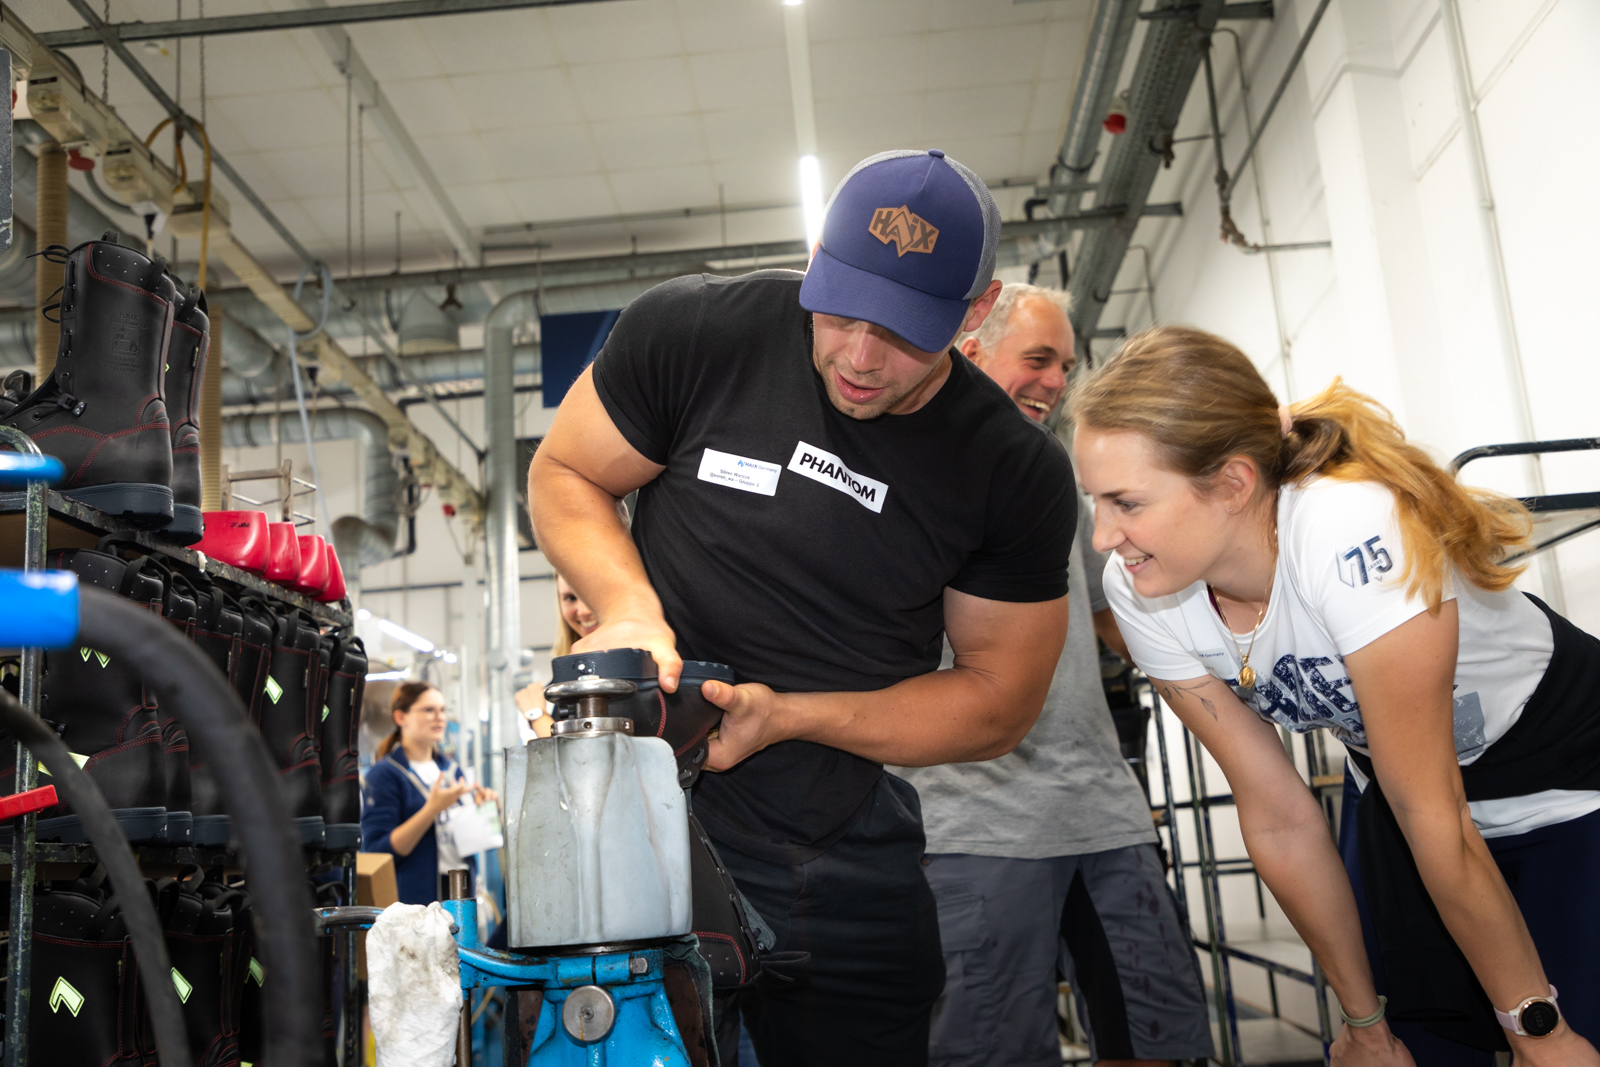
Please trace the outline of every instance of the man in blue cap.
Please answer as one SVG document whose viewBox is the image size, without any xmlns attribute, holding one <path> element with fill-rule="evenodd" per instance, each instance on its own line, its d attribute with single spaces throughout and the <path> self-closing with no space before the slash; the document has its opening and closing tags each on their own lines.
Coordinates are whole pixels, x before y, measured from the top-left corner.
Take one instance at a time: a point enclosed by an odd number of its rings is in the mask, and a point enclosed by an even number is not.
<svg viewBox="0 0 1600 1067">
<path fill-rule="evenodd" d="M 541 548 L 602 620 L 580 648 L 640 647 L 653 652 L 665 690 L 676 688 L 683 657 L 731 663 L 741 684 L 706 683 L 703 691 L 725 714 L 692 803 L 737 884 L 778 936 L 777 950 L 809 956 L 719 1002 L 718 1041 L 725 1064 L 732 1061 L 741 1011 L 763 1064 L 926 1064 L 930 1010 L 944 982 L 937 912 L 922 869 L 924 842 L 916 790 L 882 769 L 994 758 L 1015 746 L 1037 718 L 1067 631 L 1067 563 L 1077 504 L 1066 452 L 949 344 L 984 321 L 1001 287 L 992 277 L 1000 214 L 981 180 L 938 150 L 881 153 L 858 164 L 835 190 L 809 271 L 683 277 L 655 287 L 624 310 L 597 361 L 573 385 L 530 469 L 530 501 Z M 616 500 L 639 491 L 631 533 L 618 518 Z M 955 652 L 952 668 L 939 670 L 943 634 Z"/>
</svg>

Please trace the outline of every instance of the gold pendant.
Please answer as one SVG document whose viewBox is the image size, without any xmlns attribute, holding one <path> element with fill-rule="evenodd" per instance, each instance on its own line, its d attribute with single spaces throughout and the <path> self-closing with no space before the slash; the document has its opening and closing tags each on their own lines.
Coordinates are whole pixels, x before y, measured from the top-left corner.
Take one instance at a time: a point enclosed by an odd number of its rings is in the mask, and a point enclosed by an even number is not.
<svg viewBox="0 0 1600 1067">
<path fill-rule="evenodd" d="M 1239 683 L 1242 688 L 1247 689 L 1253 689 L 1256 681 L 1256 672 L 1246 662 L 1241 668 L 1239 675 Z"/>
</svg>

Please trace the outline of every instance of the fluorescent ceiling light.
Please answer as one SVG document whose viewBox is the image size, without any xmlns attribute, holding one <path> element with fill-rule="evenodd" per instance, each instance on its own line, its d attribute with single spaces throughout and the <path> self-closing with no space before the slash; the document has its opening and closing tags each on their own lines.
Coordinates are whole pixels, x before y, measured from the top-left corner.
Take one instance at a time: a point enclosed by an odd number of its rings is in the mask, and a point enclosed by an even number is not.
<svg viewBox="0 0 1600 1067">
<path fill-rule="evenodd" d="M 404 670 L 394 670 L 390 671 L 370 673 L 365 675 L 366 681 L 399 680 L 406 677 L 408 672 Z"/>
<path fill-rule="evenodd" d="M 799 161 L 799 173 L 801 202 L 805 231 L 805 238 L 808 250 L 814 250 L 821 238 L 825 206 L 823 198 L 820 168 L 816 155 L 803 155 Z"/>
<path fill-rule="evenodd" d="M 431 653 L 435 648 L 434 643 L 386 619 L 378 619 L 378 627 L 387 635 L 410 646 L 423 653 Z"/>
</svg>

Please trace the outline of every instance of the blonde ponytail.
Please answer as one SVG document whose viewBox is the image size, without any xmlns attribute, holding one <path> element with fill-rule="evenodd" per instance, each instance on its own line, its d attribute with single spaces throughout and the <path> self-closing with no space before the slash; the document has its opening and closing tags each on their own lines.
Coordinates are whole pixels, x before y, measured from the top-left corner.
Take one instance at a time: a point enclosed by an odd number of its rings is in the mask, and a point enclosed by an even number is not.
<svg viewBox="0 0 1600 1067">
<path fill-rule="evenodd" d="M 1230 457 L 1245 456 L 1256 463 L 1264 495 L 1315 476 L 1381 483 L 1395 495 L 1406 561 L 1402 577 L 1409 594 L 1422 596 L 1433 611 L 1441 604 L 1447 568 L 1453 566 L 1468 581 L 1491 592 L 1509 588 L 1524 567 L 1505 563 L 1507 551 L 1527 542 L 1532 527 L 1526 508 L 1514 498 L 1462 485 L 1406 437 L 1386 407 L 1336 380 L 1318 396 L 1290 406 L 1290 429 L 1284 435 L 1276 398 L 1247 356 L 1223 338 L 1192 328 L 1162 327 L 1131 337 L 1120 353 L 1074 390 L 1070 412 L 1078 425 L 1104 431 L 1133 431 L 1153 441 L 1166 467 L 1191 478 L 1204 493 Z"/>
</svg>

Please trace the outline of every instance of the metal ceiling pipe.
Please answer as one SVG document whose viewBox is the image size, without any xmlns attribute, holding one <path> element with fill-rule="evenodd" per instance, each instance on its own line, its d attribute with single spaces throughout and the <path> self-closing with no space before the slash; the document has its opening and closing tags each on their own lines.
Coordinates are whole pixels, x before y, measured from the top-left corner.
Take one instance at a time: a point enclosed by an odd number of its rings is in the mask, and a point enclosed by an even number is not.
<svg viewBox="0 0 1600 1067">
<path fill-rule="evenodd" d="M 507 295 L 496 304 L 485 321 L 484 377 L 487 436 L 486 478 L 487 512 L 486 525 L 489 619 L 486 661 L 491 716 L 483 751 L 493 753 L 516 735 L 513 676 L 520 666 L 520 585 L 517 511 L 522 505 L 517 483 L 519 468 L 516 442 L 513 333 L 516 327 L 540 315 L 539 292 L 527 291 Z"/>
<path fill-rule="evenodd" d="M 377 415 L 359 408 L 319 410 L 311 422 L 315 441 L 360 440 L 365 452 L 365 479 L 362 517 L 348 516 L 334 522 L 336 536 L 341 523 L 349 528 L 348 518 L 361 523 L 347 539 L 350 551 L 341 553 L 341 559 L 351 571 L 388 560 L 395 555 L 395 538 L 399 523 L 398 474 L 389 444 L 387 424 Z M 223 444 L 228 447 L 265 447 L 277 444 L 280 430 L 284 444 L 305 443 L 299 419 L 265 413 L 231 415 L 222 420 Z"/>
<path fill-rule="evenodd" d="M 1108 112 L 1138 17 L 1140 0 L 1098 0 L 1091 22 L 1091 30 L 1080 72 L 1071 114 L 1058 156 L 1050 171 L 1050 211 L 1057 216 L 1070 215 L 1078 210 L 1089 172 L 1097 158 L 1103 120 Z"/>
<path fill-rule="evenodd" d="M 413 378 L 430 385 L 483 379 L 485 371 L 485 350 L 466 350 L 405 358 L 405 363 Z M 222 385 L 223 404 L 234 405 L 271 402 L 291 398 L 293 393 L 288 377 L 287 362 L 274 352 L 284 370 L 281 378 L 266 373 L 266 368 L 252 375 L 236 372 L 232 363 L 228 362 Z M 356 361 L 386 391 L 400 391 L 406 388 L 387 362 L 377 357 L 362 357 Z M 540 367 L 540 349 L 538 345 L 519 345 L 513 349 L 514 375 L 521 376 L 538 374 Z M 353 395 L 348 386 L 338 381 L 324 381 L 317 384 L 320 395 L 343 397 Z"/>
<path fill-rule="evenodd" d="M 1192 7 L 1177 0 L 1163 0 L 1160 9 L 1175 11 L 1174 17 L 1150 21 L 1129 90 L 1128 127 L 1124 134 L 1115 139 L 1097 184 L 1096 205 L 1121 205 L 1125 212 L 1110 226 L 1089 230 L 1080 244 L 1069 289 L 1074 299 L 1073 323 L 1081 359 L 1089 361 L 1089 339 L 1093 336 L 1165 155 L 1201 61 L 1202 52 L 1223 8 L 1223 0 L 1200 0 Z"/>
<path fill-rule="evenodd" d="M 30 207 L 36 202 L 38 162 L 34 155 L 24 149 L 24 145 L 40 146 L 54 142 L 48 131 L 35 121 L 23 119 L 14 123 L 13 176 L 13 194 L 15 200 Z M 69 186 L 67 213 L 68 245 L 99 238 L 107 229 L 125 232 L 134 218 L 119 222 Z M 133 236 L 142 245 L 142 232 Z"/>
</svg>

